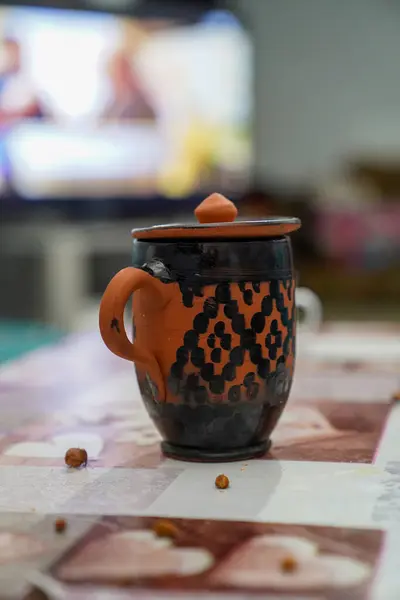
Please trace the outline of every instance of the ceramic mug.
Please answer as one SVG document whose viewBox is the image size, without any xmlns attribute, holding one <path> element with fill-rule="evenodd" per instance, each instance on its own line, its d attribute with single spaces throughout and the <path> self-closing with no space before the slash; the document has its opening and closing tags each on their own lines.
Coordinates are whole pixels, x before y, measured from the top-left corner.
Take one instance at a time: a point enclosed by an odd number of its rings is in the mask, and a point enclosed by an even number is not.
<svg viewBox="0 0 400 600">
<path fill-rule="evenodd" d="M 270 445 L 270 436 L 288 400 L 294 371 L 296 322 L 295 285 L 290 233 L 301 226 L 296 218 L 277 217 L 259 221 L 235 221 L 237 210 L 231 202 L 218 194 L 212 194 L 195 211 L 200 222 L 192 225 L 164 225 L 133 231 L 133 266 L 122 270 L 112 280 L 105 291 L 100 308 L 100 329 L 105 345 L 118 356 L 134 362 L 141 394 L 147 410 L 163 437 L 162 448 L 166 455 L 183 459 L 208 461 L 239 460 L 264 454 Z M 134 342 L 129 341 L 125 331 L 123 318 L 125 305 L 133 293 Z"/>
</svg>

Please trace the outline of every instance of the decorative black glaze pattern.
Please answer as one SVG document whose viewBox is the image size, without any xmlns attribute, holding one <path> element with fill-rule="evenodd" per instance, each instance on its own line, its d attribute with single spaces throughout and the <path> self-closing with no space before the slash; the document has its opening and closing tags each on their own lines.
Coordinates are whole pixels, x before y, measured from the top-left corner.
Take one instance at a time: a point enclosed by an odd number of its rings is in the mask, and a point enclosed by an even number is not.
<svg viewBox="0 0 400 600">
<path fill-rule="evenodd" d="M 265 316 L 269 316 L 272 314 L 273 306 L 273 299 L 271 295 L 267 296 L 265 296 L 262 301 L 261 307 L 262 313 Z"/>
<path fill-rule="evenodd" d="M 195 318 L 193 322 L 193 329 L 199 334 L 203 334 L 207 331 L 209 323 L 209 319 L 205 313 L 204 312 L 199 314 L 195 317 Z"/>
<path fill-rule="evenodd" d="M 190 284 L 189 282 L 182 282 L 177 280 L 179 284 L 182 295 L 182 299 L 184 306 L 188 307 L 193 307 L 194 297 L 202 297 L 203 293 L 201 287 L 200 282 L 194 282 Z"/>
<path fill-rule="evenodd" d="M 194 366 L 200 368 L 204 366 L 205 362 L 205 354 L 204 349 L 200 347 L 195 347 L 191 352 L 191 361 Z"/>
<path fill-rule="evenodd" d="M 291 306 L 293 297 L 293 268 L 289 238 L 283 237 L 259 240 L 216 240 L 192 241 L 174 240 L 134 241 L 134 266 L 142 268 L 167 284 L 177 282 L 181 292 L 183 306 L 191 310 L 196 305 L 196 312 L 189 330 L 184 333 L 181 345 L 176 352 L 176 358 L 170 370 L 168 385 L 171 392 L 190 406 L 213 401 L 225 394 L 225 401 L 231 402 L 256 401 L 267 398 L 269 403 L 280 405 L 281 387 L 285 396 L 288 385 L 281 385 L 287 358 L 294 352 L 293 308 L 285 306 L 285 295 Z M 255 377 L 250 386 L 237 381 L 237 370 L 246 362 L 251 363 Z M 248 323 L 238 306 L 258 306 Z M 278 377 L 274 362 L 278 356 L 282 359 Z M 269 281 L 269 292 L 262 297 L 263 283 Z M 275 309 L 279 311 L 280 319 L 269 320 Z M 215 284 L 215 293 L 206 292 L 204 287 Z M 241 296 L 240 304 L 237 299 L 238 289 Z M 221 319 L 228 319 L 230 326 Z"/>
<path fill-rule="evenodd" d="M 232 338 L 231 334 L 223 334 L 225 335 L 221 336 L 220 344 L 222 349 L 226 350 L 230 350 L 231 348 L 231 342 Z"/>
<path fill-rule="evenodd" d="M 236 366 L 231 362 L 229 362 L 223 366 L 222 375 L 225 381 L 229 382 L 234 381 L 234 380 L 236 376 Z"/>
<path fill-rule="evenodd" d="M 267 379 L 270 372 L 270 362 L 269 358 L 265 358 L 261 357 L 258 362 L 257 368 L 257 372 L 260 378 L 265 379 Z"/>
<path fill-rule="evenodd" d="M 238 304 L 236 300 L 232 300 L 231 302 L 227 303 L 224 307 L 224 313 L 227 318 L 233 320 L 234 316 L 238 314 Z"/>
<path fill-rule="evenodd" d="M 214 376 L 214 364 L 212 363 L 205 363 L 201 369 L 201 376 L 206 382 L 210 382 L 213 380 Z"/>
<path fill-rule="evenodd" d="M 221 338 L 222 338 L 225 332 L 225 323 L 221 321 L 220 321 L 216 323 L 214 329 L 215 335 Z"/>
<path fill-rule="evenodd" d="M 188 349 L 192 349 L 196 348 L 199 340 L 199 336 L 197 332 L 194 330 L 188 330 L 184 335 L 184 347 Z"/>
<path fill-rule="evenodd" d="M 244 302 L 249 306 L 253 304 L 253 293 L 251 289 L 246 289 L 243 293 Z"/>
<path fill-rule="evenodd" d="M 221 348 L 216 348 L 212 350 L 211 354 L 211 358 L 212 362 L 216 363 L 220 363 L 221 361 L 222 351 L 221 353 Z"/>
<path fill-rule="evenodd" d="M 262 347 L 261 344 L 256 343 L 255 342 L 250 349 L 250 358 L 252 363 L 256 365 L 259 365 L 263 359 Z"/>
<path fill-rule="evenodd" d="M 277 318 L 269 320 L 263 312 L 256 312 L 251 318 L 250 327 L 246 327 L 245 315 L 239 312 L 238 301 L 231 298 L 233 294 L 229 284 L 219 284 L 215 289 L 215 296 L 207 296 L 202 305 L 203 310 L 193 317 L 193 328 L 184 334 L 183 346 L 179 347 L 176 354 L 176 360 L 171 369 L 170 378 L 179 378 L 179 386 L 176 382 L 170 389 L 180 389 L 185 402 L 192 404 L 196 401 L 198 387 L 205 388 L 207 393 L 213 396 L 221 396 L 228 389 L 228 399 L 236 402 L 238 397 L 244 400 L 251 401 L 258 399 L 259 395 L 268 396 L 273 404 L 279 405 L 283 397 L 288 395 L 288 383 L 291 379 L 289 370 L 285 370 L 285 360 L 290 352 L 293 339 L 293 314 L 290 318 L 282 289 L 289 290 L 294 283 L 288 279 L 281 287 L 279 282 L 270 283 L 269 288 L 270 293 L 263 298 L 261 304 L 263 309 L 267 307 L 266 312 L 272 312 L 274 304 L 279 311 L 282 321 L 288 332 L 284 340 Z M 249 372 L 238 386 L 240 393 L 236 391 L 231 393 L 229 384 L 236 379 L 236 368 L 244 364 L 247 355 L 254 366 L 254 372 Z M 239 336 L 239 345 L 232 347 L 232 334 L 226 333 L 227 327 L 225 322 L 217 319 L 221 305 L 230 308 L 228 312 L 232 331 Z M 195 380 L 192 376 L 189 386 L 184 367 L 189 361 L 200 377 Z M 207 335 L 207 346 L 211 349 L 209 363 L 203 348 L 199 345 L 202 335 L 206 334 L 209 330 L 213 331 Z M 279 361 L 279 372 L 271 372 L 271 361 L 275 361 L 283 348 L 283 353 Z M 244 300 L 249 288 L 243 281 L 238 287 Z M 262 336 L 265 331 L 264 344 L 259 343 L 258 335 Z M 210 309 L 215 316 L 210 318 Z M 215 367 L 222 364 L 222 369 Z M 260 385 L 260 378 L 265 384 Z M 289 379 L 282 383 L 284 377 Z M 204 397 L 203 389 L 200 397 Z"/>
<path fill-rule="evenodd" d="M 243 365 L 244 359 L 244 349 L 239 346 L 233 348 L 230 354 L 230 360 L 235 366 L 239 366 Z"/>
<path fill-rule="evenodd" d="M 215 294 L 215 298 L 218 303 L 226 304 L 230 302 L 231 300 L 230 288 L 229 283 L 222 283 L 218 285 L 217 284 Z"/>
<path fill-rule="evenodd" d="M 208 336 L 207 343 L 210 348 L 214 348 L 216 343 L 216 337 L 214 333 L 213 333 Z"/>
<path fill-rule="evenodd" d="M 218 303 L 216 299 L 217 298 L 211 297 L 206 299 L 204 303 L 204 313 L 208 318 L 213 319 L 217 317 L 218 311 Z"/>
<path fill-rule="evenodd" d="M 264 315 L 260 312 L 256 312 L 253 316 L 251 320 L 251 329 L 257 333 L 261 333 L 264 330 L 265 326 L 265 319 Z"/>
</svg>

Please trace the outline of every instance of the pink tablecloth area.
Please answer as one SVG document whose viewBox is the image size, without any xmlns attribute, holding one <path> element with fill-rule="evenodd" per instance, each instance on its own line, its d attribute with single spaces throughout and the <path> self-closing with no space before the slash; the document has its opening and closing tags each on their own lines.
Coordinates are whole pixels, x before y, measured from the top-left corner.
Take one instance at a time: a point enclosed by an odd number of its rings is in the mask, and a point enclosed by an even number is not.
<svg viewBox="0 0 400 600">
<path fill-rule="evenodd" d="M 70 337 L 56 345 L 35 352 L 0 368 L 0 598 L 40 598 L 40 590 L 50 598 L 250 598 L 355 599 L 398 600 L 400 595 L 400 404 L 392 399 L 400 389 L 400 364 L 396 355 L 382 359 L 341 360 L 330 355 L 316 357 L 300 348 L 296 375 L 290 400 L 274 433 L 272 450 L 259 460 L 219 465 L 185 463 L 164 459 L 159 450 L 160 437 L 142 406 L 132 365 L 114 357 L 103 346 L 97 333 Z M 378 355 L 386 341 L 400 339 L 400 330 L 391 324 L 337 324 L 328 325 L 316 340 L 328 347 L 348 338 L 374 346 Z M 84 447 L 90 454 L 87 468 L 69 471 L 62 462 L 67 447 Z M 158 538 L 153 530 L 155 521 L 167 517 L 174 531 L 173 539 Z M 214 481 L 219 472 L 228 475 L 232 485 L 225 491 L 216 490 Z M 55 532 L 54 521 L 59 516 L 68 521 L 63 534 Z M 286 571 L 280 565 L 289 557 L 295 567 Z"/>
</svg>

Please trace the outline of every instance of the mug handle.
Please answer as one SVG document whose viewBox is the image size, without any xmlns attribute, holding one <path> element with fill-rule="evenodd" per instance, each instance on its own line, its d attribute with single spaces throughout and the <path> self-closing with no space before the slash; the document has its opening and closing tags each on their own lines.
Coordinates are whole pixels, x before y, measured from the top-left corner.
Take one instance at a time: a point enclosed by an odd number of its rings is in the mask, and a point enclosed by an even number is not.
<svg viewBox="0 0 400 600">
<path fill-rule="evenodd" d="M 297 308 L 301 308 L 304 312 L 304 320 L 301 326 L 307 330 L 313 332 L 317 332 L 321 327 L 323 319 L 323 313 L 322 304 L 319 298 L 310 288 L 301 287 L 296 289 L 295 294 Z"/>
<path fill-rule="evenodd" d="M 100 304 L 99 317 L 99 325 L 101 336 L 108 349 L 116 355 L 127 360 L 143 365 L 151 379 L 158 389 L 158 399 L 162 402 L 165 398 L 165 387 L 160 367 L 155 357 L 148 350 L 129 340 L 124 325 L 124 315 L 125 307 L 132 293 L 142 289 L 147 289 L 155 301 L 158 310 L 166 304 L 169 298 L 166 284 L 161 283 L 157 278 L 140 269 L 132 267 L 127 267 L 118 272 L 111 280 L 104 293 Z"/>
</svg>

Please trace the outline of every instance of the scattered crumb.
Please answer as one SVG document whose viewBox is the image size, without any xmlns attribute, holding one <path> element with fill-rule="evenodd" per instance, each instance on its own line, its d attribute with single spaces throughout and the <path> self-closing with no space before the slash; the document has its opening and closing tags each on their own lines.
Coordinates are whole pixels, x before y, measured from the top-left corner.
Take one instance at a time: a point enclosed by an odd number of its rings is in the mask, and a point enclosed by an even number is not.
<svg viewBox="0 0 400 600">
<path fill-rule="evenodd" d="M 58 518 L 55 522 L 54 524 L 55 530 L 57 533 L 61 533 L 65 531 L 67 524 L 65 520 L 66 519 Z"/>
<path fill-rule="evenodd" d="M 167 520 L 159 520 L 153 524 L 153 530 L 158 537 L 176 538 L 178 533 L 176 526 L 171 522 Z"/>
<path fill-rule="evenodd" d="M 291 556 L 288 556 L 281 561 L 281 570 L 286 573 L 291 573 L 297 570 L 298 564 L 296 560 Z"/>
<path fill-rule="evenodd" d="M 392 396 L 392 400 L 395 401 L 400 401 L 400 390 L 397 390 Z"/>
<path fill-rule="evenodd" d="M 215 486 L 220 489 L 225 489 L 229 487 L 230 483 L 229 479 L 226 475 L 222 474 L 221 474 L 217 476 L 215 480 Z"/>
<path fill-rule="evenodd" d="M 77 468 L 83 465 L 85 466 L 87 465 L 88 457 L 87 453 L 85 449 L 75 448 L 70 448 L 65 455 L 65 464 L 70 467 Z"/>
</svg>

